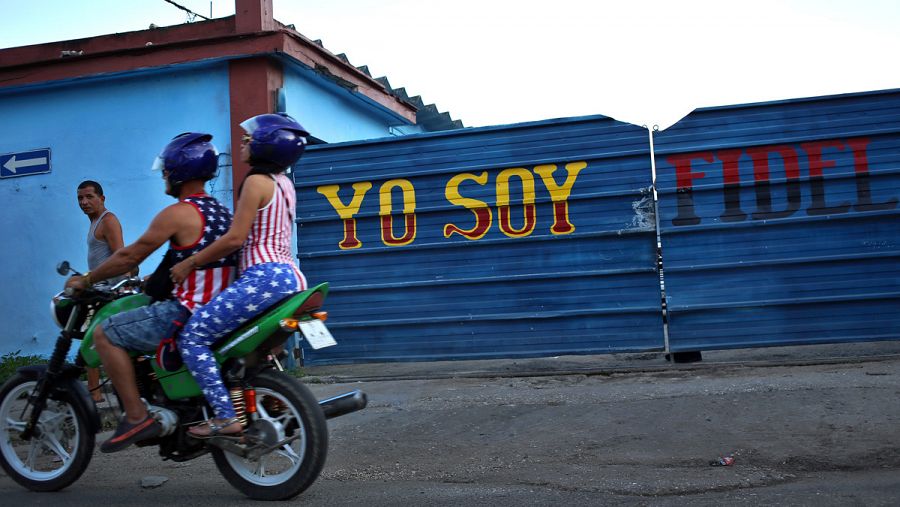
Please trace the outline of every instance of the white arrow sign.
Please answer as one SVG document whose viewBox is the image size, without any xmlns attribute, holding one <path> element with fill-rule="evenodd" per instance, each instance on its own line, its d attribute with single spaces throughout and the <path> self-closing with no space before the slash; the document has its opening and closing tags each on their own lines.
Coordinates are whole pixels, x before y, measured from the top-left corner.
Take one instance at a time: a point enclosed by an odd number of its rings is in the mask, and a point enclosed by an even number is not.
<svg viewBox="0 0 900 507">
<path fill-rule="evenodd" d="M 47 158 L 43 157 L 23 160 L 17 160 L 15 154 L 4 164 L 4 168 L 15 174 L 19 168 L 43 165 L 47 165 Z"/>
</svg>

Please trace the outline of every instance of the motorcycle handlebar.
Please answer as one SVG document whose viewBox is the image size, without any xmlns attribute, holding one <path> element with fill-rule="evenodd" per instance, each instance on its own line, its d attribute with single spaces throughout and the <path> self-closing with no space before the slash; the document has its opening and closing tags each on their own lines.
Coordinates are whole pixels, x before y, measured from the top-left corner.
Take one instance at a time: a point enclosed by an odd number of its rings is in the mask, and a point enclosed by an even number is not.
<svg viewBox="0 0 900 507">
<path fill-rule="evenodd" d="M 118 292 L 124 287 L 131 286 L 138 287 L 142 284 L 140 277 L 128 277 L 111 286 L 103 283 L 98 284 L 77 292 L 73 287 L 67 287 L 62 291 L 67 297 L 85 299 L 98 295 L 112 295 Z"/>
</svg>

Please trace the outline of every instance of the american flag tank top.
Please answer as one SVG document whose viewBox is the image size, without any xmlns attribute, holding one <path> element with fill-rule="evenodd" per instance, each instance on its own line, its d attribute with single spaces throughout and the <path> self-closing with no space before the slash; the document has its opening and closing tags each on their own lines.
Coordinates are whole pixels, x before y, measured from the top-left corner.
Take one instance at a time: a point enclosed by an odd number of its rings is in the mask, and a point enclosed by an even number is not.
<svg viewBox="0 0 900 507">
<path fill-rule="evenodd" d="M 291 249 L 292 232 L 296 213 L 296 192 L 293 184 L 289 177 L 283 173 L 271 175 L 274 181 L 274 192 L 271 201 L 262 208 L 258 209 L 247 239 L 244 244 L 241 252 L 240 267 L 242 272 L 253 265 L 272 262 L 292 265 L 299 278 L 301 276 L 295 264 Z"/>
<path fill-rule="evenodd" d="M 238 261 L 236 252 L 223 258 L 196 268 L 181 283 L 174 286 L 173 295 L 182 305 L 191 310 L 208 302 L 231 283 L 235 279 Z M 185 259 L 198 252 L 218 239 L 231 227 L 232 213 L 216 199 L 206 194 L 190 195 L 181 201 L 192 205 L 201 216 L 204 228 L 194 244 L 183 246 L 169 245 L 174 255 L 176 262 Z"/>
</svg>

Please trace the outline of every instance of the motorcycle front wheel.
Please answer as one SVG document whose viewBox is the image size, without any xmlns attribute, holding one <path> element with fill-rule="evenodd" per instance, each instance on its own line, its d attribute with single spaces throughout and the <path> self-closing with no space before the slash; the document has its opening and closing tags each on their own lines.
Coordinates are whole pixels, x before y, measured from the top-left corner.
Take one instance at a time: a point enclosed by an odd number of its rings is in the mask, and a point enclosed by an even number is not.
<svg viewBox="0 0 900 507">
<path fill-rule="evenodd" d="M 251 498 L 262 500 L 284 500 L 292 498 L 304 491 L 315 481 L 324 466 L 328 445 L 327 425 L 322 411 L 312 393 L 297 379 L 281 372 L 270 370 L 258 374 L 251 383 L 256 392 L 256 415 L 245 432 L 249 440 L 256 442 L 257 448 L 272 448 L 257 458 L 247 458 L 216 448 L 211 449 L 216 466 L 229 483 Z"/>
<path fill-rule="evenodd" d="M 0 388 L 0 464 L 8 475 L 19 484 L 32 491 L 56 491 L 64 488 L 76 481 L 86 469 L 91 459 L 95 442 L 95 435 L 91 432 L 79 407 L 72 399 L 73 394 L 63 390 L 46 401 L 46 406 L 39 418 L 37 430 L 31 439 L 25 440 L 20 437 L 33 411 L 28 399 L 38 382 L 16 374 Z"/>
</svg>

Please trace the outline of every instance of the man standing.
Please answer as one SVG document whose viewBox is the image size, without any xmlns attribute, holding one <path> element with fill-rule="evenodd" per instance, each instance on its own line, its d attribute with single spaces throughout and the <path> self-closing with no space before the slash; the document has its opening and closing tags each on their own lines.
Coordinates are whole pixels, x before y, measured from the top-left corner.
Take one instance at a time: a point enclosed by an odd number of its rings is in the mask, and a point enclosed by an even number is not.
<svg viewBox="0 0 900 507">
<path fill-rule="evenodd" d="M 79 184 L 77 193 L 79 206 L 91 221 L 87 237 L 88 255 L 88 270 L 94 269 L 104 261 L 115 251 L 124 246 L 122 227 L 117 217 L 105 207 L 105 197 L 101 185 L 95 181 L 87 180 Z M 125 277 L 117 277 L 106 280 L 110 283 L 115 283 Z"/>
<path fill-rule="evenodd" d="M 153 167 L 162 171 L 167 194 L 180 201 L 165 208 L 153 218 L 148 228 L 135 242 L 116 251 L 95 269 L 82 276 L 72 276 L 65 285 L 76 290 L 83 290 L 93 282 L 129 272 L 165 243 L 169 242 L 169 256 L 178 260 L 188 258 L 212 243 L 231 227 L 232 216 L 229 210 L 205 192 L 205 182 L 213 178 L 217 172 L 218 154 L 211 142 L 212 135 L 199 133 L 186 133 L 175 137 L 163 150 Z M 111 316 L 96 327 L 93 336 L 96 350 L 121 400 L 125 414 L 112 437 L 101 445 L 101 452 L 113 452 L 121 450 L 136 442 L 157 437 L 163 428 L 148 412 L 140 397 L 129 351 L 154 351 L 173 321 L 184 322 L 187 315 L 209 301 L 231 283 L 237 270 L 237 255 L 231 255 L 196 267 L 191 277 L 175 284 L 170 293 L 172 298 Z"/>
<path fill-rule="evenodd" d="M 121 224 L 115 215 L 105 208 L 105 196 L 101 185 L 95 181 L 87 180 L 79 184 L 77 188 L 78 203 L 81 209 L 90 220 L 90 224 L 87 236 L 88 258 L 88 270 L 95 269 L 114 252 L 124 246 Z M 103 396 L 99 389 L 100 379 L 100 373 L 98 368 L 87 368 L 88 388 L 95 402 L 99 403 L 103 401 Z M 125 277 L 108 278 L 107 282 L 113 284 Z"/>
</svg>

